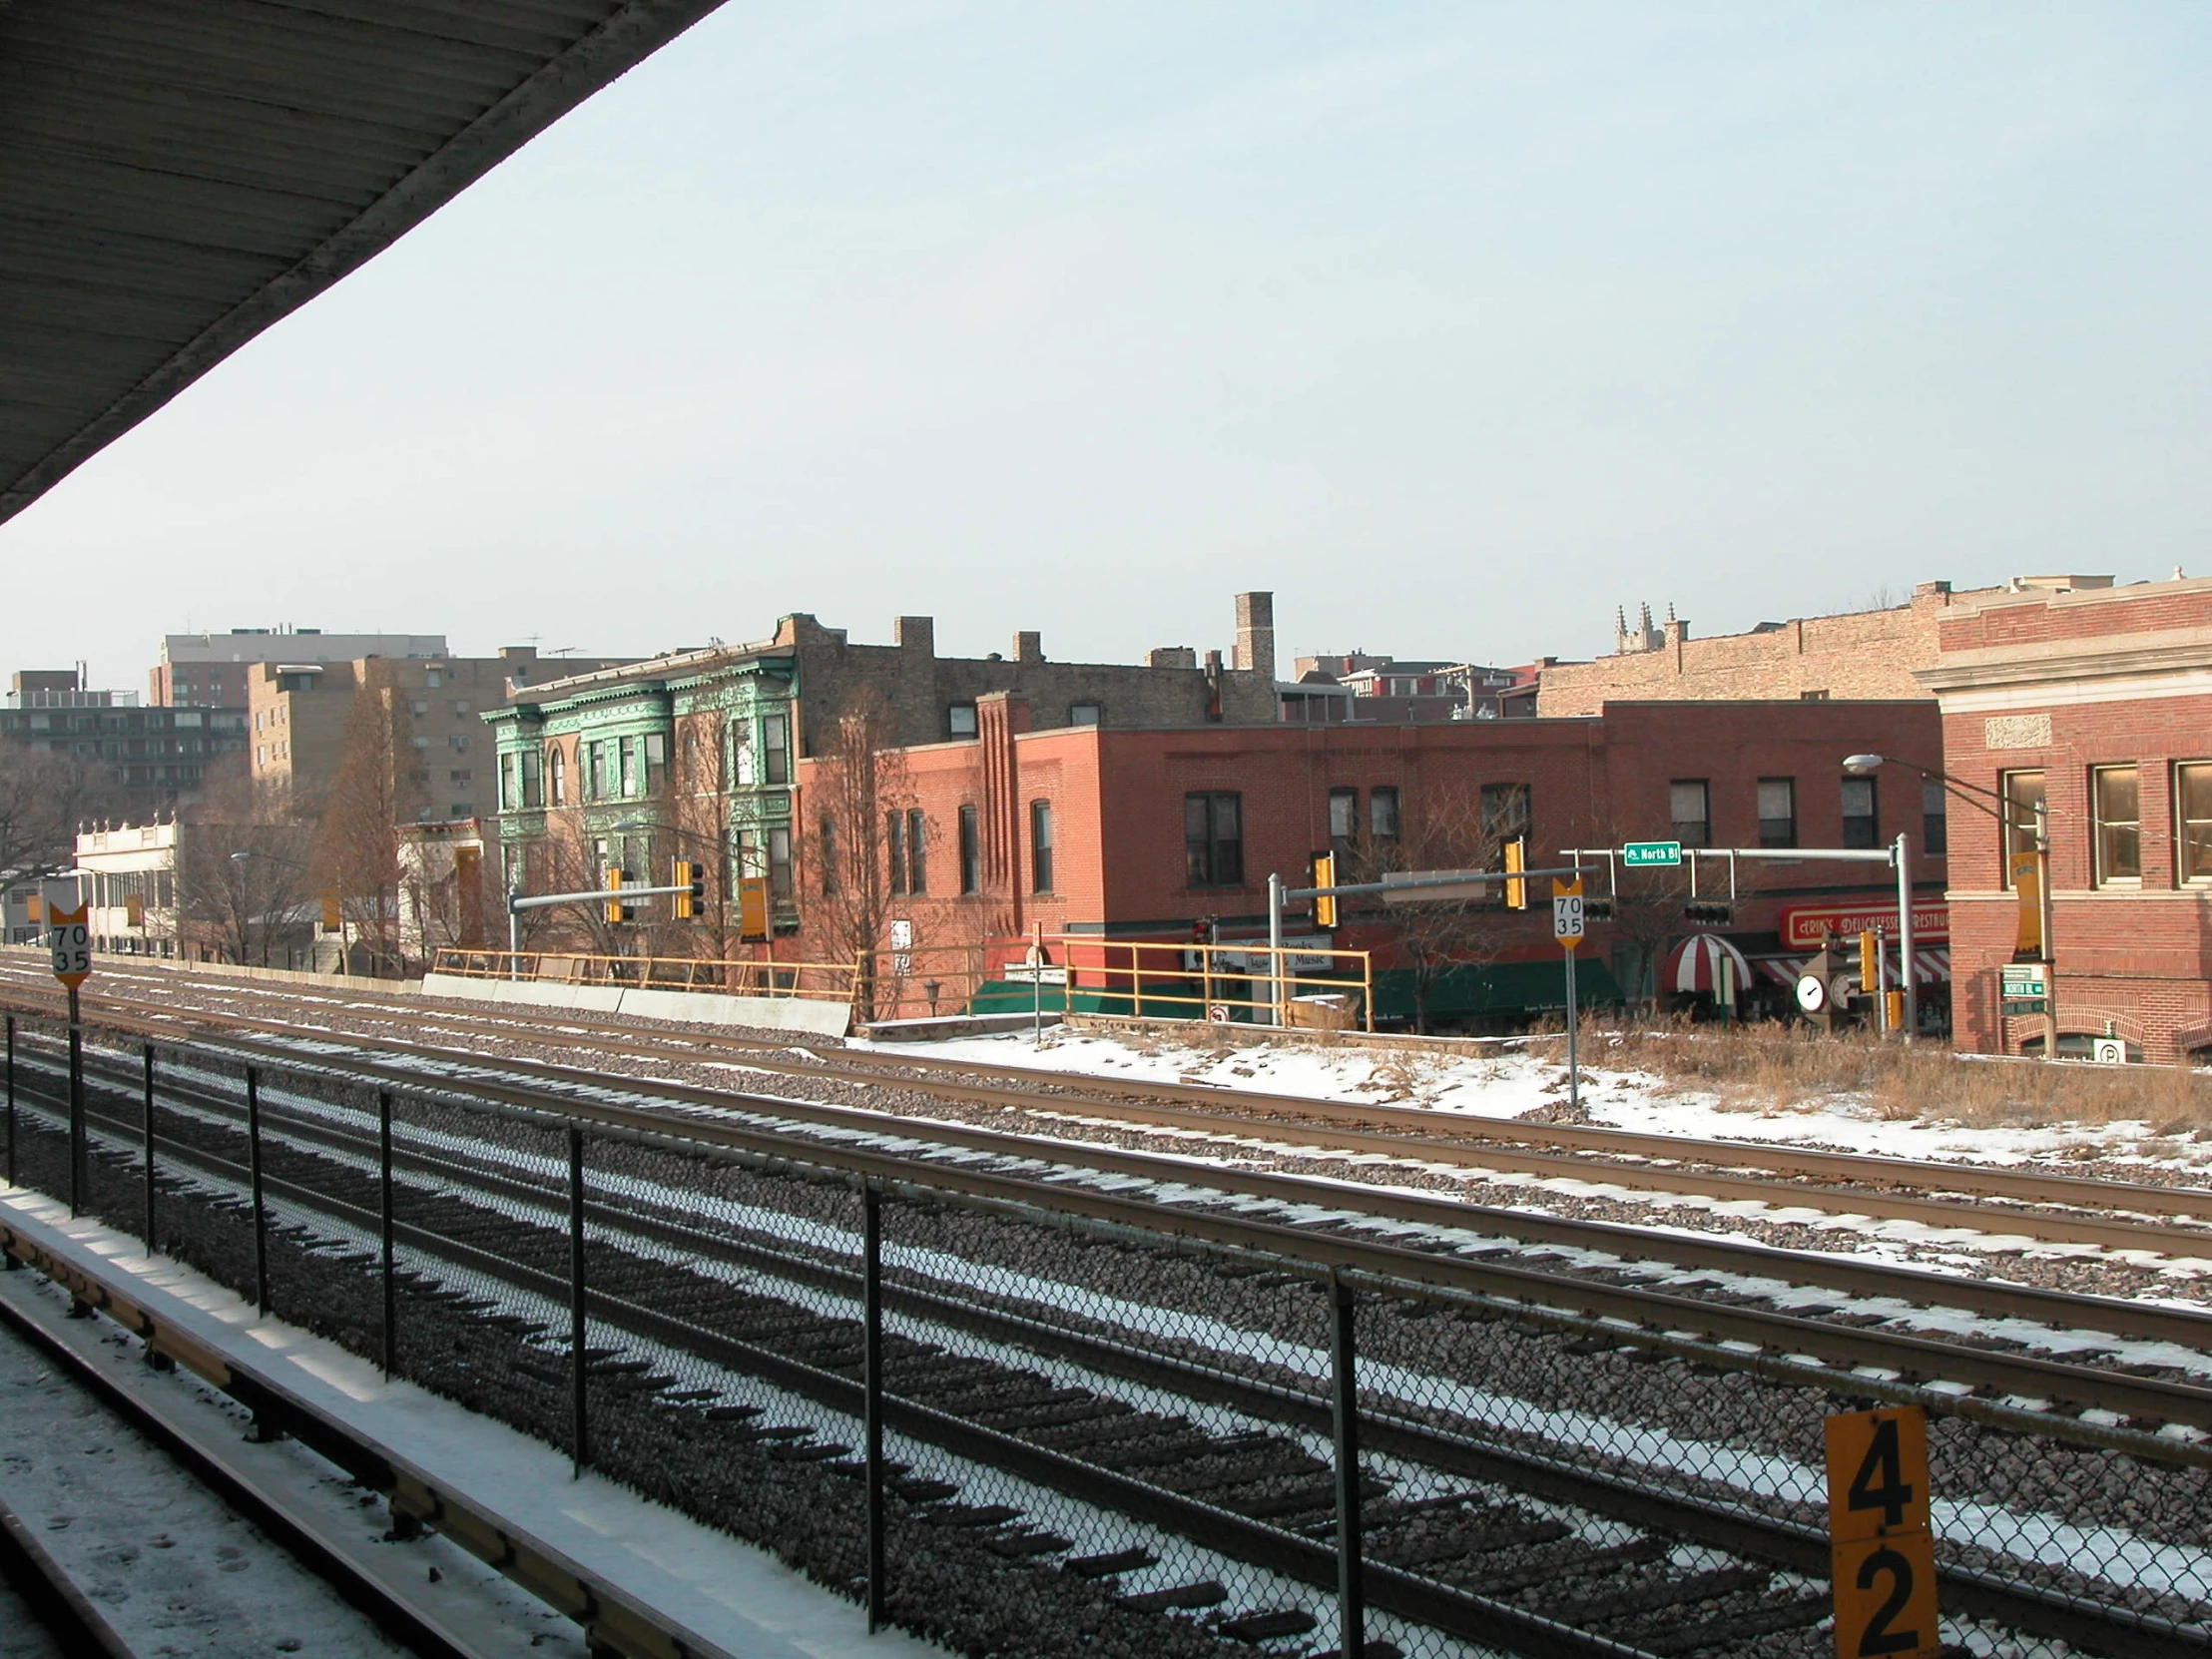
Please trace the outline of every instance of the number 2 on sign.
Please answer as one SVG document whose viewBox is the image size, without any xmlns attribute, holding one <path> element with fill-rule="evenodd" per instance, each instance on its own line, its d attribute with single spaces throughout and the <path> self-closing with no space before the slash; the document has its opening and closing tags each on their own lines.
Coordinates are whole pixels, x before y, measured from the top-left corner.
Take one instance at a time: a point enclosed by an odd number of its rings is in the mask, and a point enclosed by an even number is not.
<svg viewBox="0 0 2212 1659">
<path fill-rule="evenodd" d="M 1833 1556 L 1837 1659 L 1936 1659 L 1940 1652 L 1936 1612 L 1932 1537 L 1925 1529 L 1835 1545 Z"/>
</svg>

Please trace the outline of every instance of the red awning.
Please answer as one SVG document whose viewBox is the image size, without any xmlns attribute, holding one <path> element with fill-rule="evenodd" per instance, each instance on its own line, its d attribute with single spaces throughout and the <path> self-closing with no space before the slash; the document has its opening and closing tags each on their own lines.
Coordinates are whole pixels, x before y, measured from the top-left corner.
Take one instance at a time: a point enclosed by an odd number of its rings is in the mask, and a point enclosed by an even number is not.
<svg viewBox="0 0 2212 1659">
<path fill-rule="evenodd" d="M 1733 962 L 1734 985 L 1740 988 L 1748 984 L 1752 976 L 1751 964 L 1738 947 L 1715 933 L 1697 933 L 1686 940 L 1666 959 L 1660 981 L 1663 988 L 1683 992 L 1713 992 L 1719 984 L 1721 961 Z"/>
</svg>

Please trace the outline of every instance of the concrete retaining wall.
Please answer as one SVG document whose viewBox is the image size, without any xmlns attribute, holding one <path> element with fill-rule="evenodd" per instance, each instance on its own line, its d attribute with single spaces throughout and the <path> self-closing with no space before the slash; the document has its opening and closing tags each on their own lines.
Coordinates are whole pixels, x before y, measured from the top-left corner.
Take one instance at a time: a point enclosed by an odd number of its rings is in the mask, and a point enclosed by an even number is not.
<svg viewBox="0 0 2212 1659">
<path fill-rule="evenodd" d="M 541 1007 L 564 1007 L 608 1014 L 622 1013 L 681 1022 L 733 1025 L 840 1037 L 846 1035 L 851 1009 L 842 1001 L 794 998 L 767 998 L 613 985 L 574 984 L 558 980 L 516 981 L 434 973 L 420 981 L 425 995 Z"/>
</svg>

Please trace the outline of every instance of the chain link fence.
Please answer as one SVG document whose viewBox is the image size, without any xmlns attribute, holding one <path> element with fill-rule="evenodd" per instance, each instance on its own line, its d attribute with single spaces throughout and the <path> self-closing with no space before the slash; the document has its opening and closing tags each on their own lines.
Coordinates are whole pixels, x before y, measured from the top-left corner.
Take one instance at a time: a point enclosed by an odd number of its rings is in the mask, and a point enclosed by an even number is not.
<svg viewBox="0 0 2212 1659">
<path fill-rule="evenodd" d="M 828 1142 L 800 1157 L 598 1124 L 416 1088 L 377 1090 L 328 1067 L 252 1065 L 215 1051 L 99 1041 L 86 1049 L 77 1207 L 135 1232 L 175 1255 L 293 1321 L 542 1440 L 570 1460 L 766 1548 L 888 1620 L 975 1655 L 1645 1655 L 1721 1659 L 1834 1653 L 1823 1421 L 1877 1403 L 1926 1411 L 1936 1623 L 1917 1631 L 1891 1617 L 1857 1650 L 2033 1659 L 2212 1652 L 2212 1462 L 2201 1433 L 2005 1400 L 1506 1299 L 1220 1241 L 1235 1208 L 1197 1186 L 1144 1227 L 963 1190 L 958 1163 L 884 1162 L 865 1178 Z M 6 1153 L 10 1180 L 69 1197 L 72 1167 L 66 1041 L 50 1022 L 11 1025 Z"/>
</svg>

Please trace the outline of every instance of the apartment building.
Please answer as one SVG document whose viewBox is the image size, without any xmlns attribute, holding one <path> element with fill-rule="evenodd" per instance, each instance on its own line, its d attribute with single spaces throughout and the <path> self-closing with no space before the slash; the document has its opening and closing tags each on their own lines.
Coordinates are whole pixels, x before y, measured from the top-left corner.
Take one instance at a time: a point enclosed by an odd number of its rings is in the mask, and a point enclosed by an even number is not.
<svg viewBox="0 0 2212 1659">
<path fill-rule="evenodd" d="M 440 660 L 449 654 L 444 635 L 374 634 L 330 634 L 317 629 L 275 628 L 236 628 L 223 633 L 169 634 L 162 639 L 160 661 L 149 673 L 150 702 L 157 707 L 246 707 L 250 673 L 257 665 L 278 662 L 328 664 L 369 658 Z"/>
<path fill-rule="evenodd" d="M 432 657 L 368 657 L 332 662 L 287 658 L 249 664 L 247 717 L 251 770 L 255 779 L 287 787 L 302 803 L 316 802 L 335 777 L 345 752 L 347 720 L 362 695 L 380 700 L 411 760 L 397 781 L 410 818 L 459 820 L 490 814 L 495 795 L 495 746 L 484 724 L 485 713 L 504 707 L 511 684 L 526 684 L 542 671 L 535 647 L 515 646 L 488 658 Z M 604 668 L 604 660 L 559 659 L 563 671 Z"/>
</svg>

